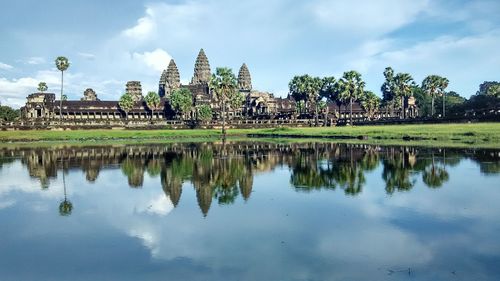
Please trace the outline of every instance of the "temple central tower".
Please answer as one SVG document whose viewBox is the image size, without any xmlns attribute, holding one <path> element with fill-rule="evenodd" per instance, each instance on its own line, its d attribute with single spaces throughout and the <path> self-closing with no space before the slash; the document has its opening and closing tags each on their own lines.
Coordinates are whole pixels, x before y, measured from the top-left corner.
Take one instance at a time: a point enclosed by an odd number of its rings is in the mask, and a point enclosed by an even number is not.
<svg viewBox="0 0 500 281">
<path fill-rule="evenodd" d="M 190 84 L 193 85 L 208 84 L 209 80 L 210 80 L 211 72 L 209 62 L 207 57 L 203 49 L 201 49 L 197 57 L 194 70 L 194 74 L 193 76 Z"/>
</svg>

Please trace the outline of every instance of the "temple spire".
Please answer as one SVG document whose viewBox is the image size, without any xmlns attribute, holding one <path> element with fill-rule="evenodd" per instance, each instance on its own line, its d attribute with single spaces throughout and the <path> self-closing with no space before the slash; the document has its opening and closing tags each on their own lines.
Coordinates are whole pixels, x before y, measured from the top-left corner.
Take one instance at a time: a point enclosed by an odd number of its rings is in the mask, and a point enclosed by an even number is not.
<svg viewBox="0 0 500 281">
<path fill-rule="evenodd" d="M 178 69 L 174 60 L 172 59 L 171 59 L 166 71 L 165 69 L 162 73 L 159 84 L 160 90 L 160 95 L 161 97 L 171 95 L 172 91 L 180 87 L 180 77 Z"/>
<path fill-rule="evenodd" d="M 207 57 L 203 49 L 201 49 L 199 53 L 195 63 L 194 74 L 191 83 L 193 85 L 203 84 L 207 84 L 208 83 L 210 79 L 211 73 L 209 62 Z"/>
<path fill-rule="evenodd" d="M 247 91 L 251 91 L 252 89 L 252 87 L 251 76 L 247 66 L 244 62 L 240 69 L 238 75 L 238 83 L 240 90 Z"/>
</svg>

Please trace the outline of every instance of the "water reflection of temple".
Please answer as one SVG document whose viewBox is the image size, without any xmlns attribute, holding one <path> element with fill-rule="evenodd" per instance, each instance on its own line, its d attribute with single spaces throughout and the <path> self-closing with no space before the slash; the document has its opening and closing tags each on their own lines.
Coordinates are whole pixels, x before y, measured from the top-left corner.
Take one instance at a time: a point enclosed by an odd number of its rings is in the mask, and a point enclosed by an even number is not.
<svg viewBox="0 0 500 281">
<path fill-rule="evenodd" d="M 319 189 L 340 189 L 350 196 L 360 193 L 366 184 L 365 174 L 381 166 L 381 176 L 384 181 L 387 194 L 411 190 L 419 180 L 428 187 L 436 188 L 441 186 L 449 180 L 448 167 L 456 165 L 463 159 L 470 159 L 477 162 L 482 174 L 500 173 L 500 153 L 494 150 L 413 148 L 409 147 L 388 147 L 353 144 L 319 143 L 298 143 L 286 144 L 274 143 L 232 142 L 224 144 L 220 143 L 203 143 L 148 145 L 80 146 L 57 146 L 34 148 L 21 147 L 0 149 L 0 168 L 8 159 L 21 158 L 21 162 L 26 166 L 30 176 L 39 180 L 42 188 L 49 188 L 51 180 L 56 179 L 58 170 L 79 170 L 84 172 L 87 181 L 95 183 L 101 171 L 107 169 L 120 169 L 127 178 L 130 188 L 140 188 L 143 184 L 145 174 L 158 178 L 162 188 L 175 207 L 180 203 L 184 183 L 191 183 L 195 191 L 198 203 L 203 214 L 207 214 L 214 200 L 219 204 L 233 204 L 238 197 L 248 200 L 251 195 L 255 174 L 272 170 L 278 167 L 288 167 L 291 173 L 290 182 L 297 191 L 309 191 Z"/>
</svg>

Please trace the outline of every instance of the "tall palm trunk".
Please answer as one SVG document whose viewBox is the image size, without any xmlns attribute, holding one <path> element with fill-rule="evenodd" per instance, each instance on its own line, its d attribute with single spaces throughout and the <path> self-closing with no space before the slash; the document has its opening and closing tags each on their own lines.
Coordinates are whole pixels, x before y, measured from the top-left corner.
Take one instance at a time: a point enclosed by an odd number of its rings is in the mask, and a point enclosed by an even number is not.
<svg viewBox="0 0 500 281">
<path fill-rule="evenodd" d="M 222 111 L 222 137 L 224 141 L 226 137 L 225 121 L 226 109 L 226 104 L 224 100 L 222 103 L 222 108 L 223 106 Z"/>
<path fill-rule="evenodd" d="M 60 118 L 60 123 L 62 126 L 62 107 L 63 91 L 63 73 L 65 72 L 61 71 L 61 85 L 60 102 L 60 106 L 59 110 Z"/>
<path fill-rule="evenodd" d="M 401 96 L 401 105 L 402 111 L 401 118 L 404 119 L 405 119 L 405 109 L 404 100 L 404 96 Z"/>
<path fill-rule="evenodd" d="M 435 116 L 434 115 L 434 95 L 432 95 L 431 100 L 431 117 Z"/>
<path fill-rule="evenodd" d="M 318 105 L 316 101 L 315 108 L 315 126 L 318 126 L 319 125 L 318 110 Z"/>
<path fill-rule="evenodd" d="M 352 125 L 352 106 L 353 100 L 354 99 L 350 98 L 350 125 Z"/>
<path fill-rule="evenodd" d="M 445 94 L 443 91 L 443 97 L 442 95 L 443 101 L 442 105 L 443 115 L 443 119 L 445 116 Z"/>
</svg>

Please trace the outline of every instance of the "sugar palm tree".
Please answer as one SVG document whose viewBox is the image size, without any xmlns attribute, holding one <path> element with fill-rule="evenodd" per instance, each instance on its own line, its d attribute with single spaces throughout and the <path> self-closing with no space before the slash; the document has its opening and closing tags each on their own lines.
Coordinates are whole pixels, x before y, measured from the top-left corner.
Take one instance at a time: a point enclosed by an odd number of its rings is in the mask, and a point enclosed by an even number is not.
<svg viewBox="0 0 500 281">
<path fill-rule="evenodd" d="M 315 115 L 316 125 L 318 124 L 318 103 L 320 100 L 320 92 L 323 84 L 322 80 L 318 77 L 312 77 L 306 74 L 307 75 L 296 76 L 291 80 L 289 84 L 289 88 L 290 92 L 296 101 L 305 101 L 305 108 L 311 108 L 313 105 L 315 109 L 314 111 Z"/>
<path fill-rule="evenodd" d="M 151 111 L 151 120 L 153 117 L 154 111 L 159 109 L 161 105 L 161 101 L 160 97 L 156 92 L 152 91 L 151 91 L 146 95 L 145 100 L 146 104 Z"/>
<path fill-rule="evenodd" d="M 434 101 L 436 96 L 441 93 L 444 93 L 444 89 L 448 86 L 448 79 L 442 77 L 437 75 L 429 75 L 423 80 L 422 84 L 422 88 L 425 93 L 431 97 L 431 116 L 435 115 L 434 114 L 435 107 L 434 106 Z M 444 96 L 443 98 L 443 109 L 444 107 Z"/>
<path fill-rule="evenodd" d="M 48 87 L 46 83 L 47 82 L 40 82 L 38 85 L 38 86 L 37 90 L 42 93 L 45 93 L 43 92 L 47 91 Z"/>
<path fill-rule="evenodd" d="M 405 119 L 405 99 L 406 99 L 411 96 L 413 92 L 412 88 L 414 84 L 413 78 L 412 78 L 410 74 L 406 73 L 398 73 L 395 77 L 395 81 L 396 95 L 400 98 L 401 106 L 402 111 L 401 118 Z"/>
<path fill-rule="evenodd" d="M 124 111 L 126 115 L 126 119 L 128 119 L 128 115 L 129 111 L 133 108 L 134 102 L 132 97 L 128 92 L 120 97 L 119 103 L 119 107 Z"/>
<path fill-rule="evenodd" d="M 347 71 L 349 72 L 344 72 L 343 76 L 338 82 L 339 88 L 339 97 L 341 101 L 345 103 L 348 102 L 350 106 L 350 123 L 352 126 L 352 106 L 353 102 L 357 101 L 364 93 L 364 87 L 366 82 L 362 81 L 361 74 L 355 71 Z"/>
<path fill-rule="evenodd" d="M 60 120 L 62 123 L 62 107 L 63 95 L 63 91 L 64 71 L 65 71 L 69 68 L 70 64 L 67 58 L 63 56 L 60 56 L 56 58 L 55 63 L 56 66 L 59 71 L 61 71 L 61 86 L 60 103 L 59 114 Z"/>
<path fill-rule="evenodd" d="M 215 74 L 212 74 L 211 78 L 209 82 L 209 87 L 215 95 L 220 107 L 222 111 L 222 138 L 225 139 L 226 137 L 225 118 L 226 114 L 227 106 L 235 96 L 239 94 L 237 78 L 236 77 L 230 68 L 224 67 L 218 67 Z"/>
<path fill-rule="evenodd" d="M 366 111 L 369 119 L 372 119 L 375 113 L 378 109 L 380 105 L 381 101 L 381 99 L 372 92 L 370 91 L 365 91 L 365 93 L 361 99 L 360 100 L 361 107 Z"/>
<path fill-rule="evenodd" d="M 445 90 L 447 87 L 449 83 L 449 80 L 446 78 L 445 77 L 441 77 L 439 81 L 439 89 L 438 87 L 440 94 L 441 92 L 443 103 L 442 102 L 443 112 L 443 119 L 445 116 L 445 97 L 446 93 Z"/>
</svg>

